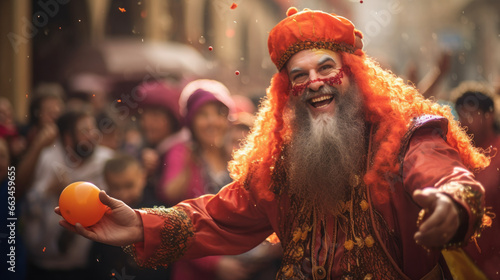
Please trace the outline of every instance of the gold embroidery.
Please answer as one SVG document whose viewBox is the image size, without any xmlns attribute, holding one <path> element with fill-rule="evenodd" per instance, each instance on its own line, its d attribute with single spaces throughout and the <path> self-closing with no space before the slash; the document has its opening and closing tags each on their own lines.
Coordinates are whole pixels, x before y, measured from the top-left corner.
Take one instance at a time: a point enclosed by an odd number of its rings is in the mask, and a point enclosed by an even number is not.
<svg viewBox="0 0 500 280">
<path fill-rule="evenodd" d="M 473 235 L 471 236 L 471 240 L 474 241 L 479 237 L 482 231 L 486 226 L 484 222 L 485 210 L 481 202 L 482 200 L 482 195 L 479 191 L 472 189 L 472 187 L 463 185 L 459 183 L 455 182 L 451 182 L 444 185 L 439 188 L 442 191 L 448 194 L 458 200 L 465 202 L 468 206 L 472 215 L 473 215 L 476 221 L 476 225 L 473 225 L 474 231 Z M 463 242 L 458 242 L 456 243 L 451 243 L 444 246 L 444 249 L 457 248 L 462 246 Z"/>
<path fill-rule="evenodd" d="M 349 251 L 353 249 L 354 247 L 354 242 L 351 240 L 347 240 L 344 244 L 345 249 Z"/>
<path fill-rule="evenodd" d="M 362 200 L 360 203 L 360 206 L 363 211 L 364 211 L 368 210 L 369 206 L 368 202 L 366 200 Z"/>
<path fill-rule="evenodd" d="M 361 207 L 351 207 L 349 213 L 345 214 L 348 219 L 345 229 L 346 239 L 344 255 L 341 260 L 342 279 L 370 279 L 371 276 L 374 279 L 400 279 L 401 277 L 391 263 L 388 257 L 383 250 L 381 244 L 376 243 L 372 235 L 375 230 L 368 210 L 370 205 L 366 205 L 366 210 Z M 356 188 L 352 188 L 350 205 L 362 205 L 366 203 L 366 187 L 362 184 Z M 380 230 L 385 230 L 379 226 Z"/>
<path fill-rule="evenodd" d="M 134 245 L 124 247 L 124 251 L 132 255 L 139 266 L 146 268 L 156 268 L 160 266 L 166 267 L 171 263 L 179 259 L 185 252 L 194 237 L 194 230 L 190 219 L 183 209 L 175 206 L 171 208 L 160 207 L 144 209 L 148 214 L 161 216 L 164 220 L 163 226 L 160 232 L 161 236 L 161 242 L 159 246 L 152 257 L 146 260 L 141 260 L 137 258 L 136 250 Z"/>
<path fill-rule="evenodd" d="M 375 242 L 375 241 L 371 235 L 368 235 L 365 239 L 365 244 L 368 248 L 373 247 L 373 246 Z"/>
</svg>

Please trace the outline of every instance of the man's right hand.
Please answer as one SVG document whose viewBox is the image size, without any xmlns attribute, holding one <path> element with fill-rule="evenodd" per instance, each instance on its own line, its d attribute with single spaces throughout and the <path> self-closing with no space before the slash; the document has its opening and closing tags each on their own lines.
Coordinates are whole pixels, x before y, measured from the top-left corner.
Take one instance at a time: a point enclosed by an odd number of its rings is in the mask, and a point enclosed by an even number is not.
<svg viewBox="0 0 500 280">
<path fill-rule="evenodd" d="M 98 196 L 102 203 L 109 207 L 104 215 L 99 222 L 92 226 L 85 228 L 80 224 L 78 223 L 74 226 L 69 223 L 64 219 L 59 222 L 61 226 L 71 231 L 79 234 L 91 240 L 115 246 L 124 246 L 143 241 L 143 226 L 140 214 L 132 209 L 122 201 L 115 199 L 109 196 L 102 190 Z M 55 211 L 59 216 L 61 214 L 59 207 L 55 207 Z"/>
</svg>

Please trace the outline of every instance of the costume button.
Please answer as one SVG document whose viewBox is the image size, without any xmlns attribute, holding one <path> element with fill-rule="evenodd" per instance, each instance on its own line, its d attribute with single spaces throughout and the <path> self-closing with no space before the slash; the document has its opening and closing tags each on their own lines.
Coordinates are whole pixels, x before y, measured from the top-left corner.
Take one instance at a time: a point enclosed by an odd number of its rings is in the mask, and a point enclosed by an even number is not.
<svg viewBox="0 0 500 280">
<path fill-rule="evenodd" d="M 366 200 L 362 200 L 360 203 L 361 209 L 364 211 L 368 210 L 369 206 L 368 202 Z"/>
<path fill-rule="evenodd" d="M 313 272 L 314 274 L 316 279 L 325 279 L 326 277 L 326 272 L 324 268 L 320 266 L 316 266 L 313 268 Z"/>
<path fill-rule="evenodd" d="M 367 247 L 371 247 L 373 246 L 375 242 L 374 238 L 370 235 L 366 237 L 365 240 L 365 244 Z"/>
</svg>

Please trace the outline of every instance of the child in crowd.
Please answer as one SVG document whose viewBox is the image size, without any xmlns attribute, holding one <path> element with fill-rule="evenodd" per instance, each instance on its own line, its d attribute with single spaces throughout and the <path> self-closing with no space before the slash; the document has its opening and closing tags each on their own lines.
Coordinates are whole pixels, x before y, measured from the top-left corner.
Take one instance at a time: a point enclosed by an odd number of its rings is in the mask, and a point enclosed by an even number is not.
<svg viewBox="0 0 500 280">
<path fill-rule="evenodd" d="M 119 154 L 107 161 L 104 167 L 103 173 L 108 189 L 108 194 L 124 202 L 132 208 L 151 207 L 154 205 L 148 205 L 143 203 L 143 193 L 146 182 L 146 171 L 137 159 L 129 155 L 123 154 Z M 145 279 L 150 280 L 161 279 L 163 280 L 168 279 L 168 273 L 163 269 L 140 269 L 129 255 L 125 254 L 121 248 L 99 243 L 94 243 L 90 256 L 90 268 L 96 280 L 123 279 L 132 279 L 132 277 L 137 280 Z"/>
</svg>

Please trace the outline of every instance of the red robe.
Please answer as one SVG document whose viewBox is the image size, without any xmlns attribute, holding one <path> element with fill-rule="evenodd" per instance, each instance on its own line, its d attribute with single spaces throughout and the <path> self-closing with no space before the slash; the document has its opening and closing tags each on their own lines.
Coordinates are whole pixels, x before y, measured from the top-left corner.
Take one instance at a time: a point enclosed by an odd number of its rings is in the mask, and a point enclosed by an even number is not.
<svg viewBox="0 0 500 280">
<path fill-rule="evenodd" d="M 434 186 L 452 198 L 462 210 L 459 242 L 469 239 L 478 227 L 484 210 L 483 187 L 473 179 L 473 174 L 464 167 L 457 151 L 447 144 L 441 135 L 446 135 L 447 122 L 444 118 L 428 117 L 415 120 L 403 141 L 401 177 L 388 177 L 391 182 L 391 188 L 388 192 L 389 200 L 379 200 L 370 186 L 366 186 L 359 180 L 353 183 L 351 199 L 339 207 L 340 216 L 326 216 L 318 214 L 292 198 L 284 191 L 277 194 L 275 199 L 271 201 L 260 199 L 254 188 L 246 189 L 237 183 L 230 184 L 215 195 L 206 195 L 199 198 L 185 201 L 171 208 L 148 209 L 140 211 L 144 226 L 144 242 L 138 243 L 129 248 L 139 264 L 145 266 L 167 265 L 175 260 L 195 258 L 211 255 L 240 254 L 253 248 L 275 231 L 284 250 L 284 258 L 276 279 L 395 279 L 420 279 L 427 275 L 428 279 L 440 279 L 442 273 L 439 265 L 440 251 L 428 252 L 414 242 L 413 236 L 417 229 L 416 220 L 421 209 L 412 199 L 412 191 Z"/>
</svg>

